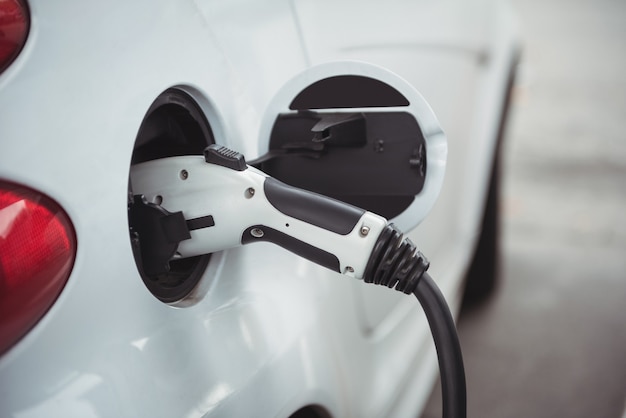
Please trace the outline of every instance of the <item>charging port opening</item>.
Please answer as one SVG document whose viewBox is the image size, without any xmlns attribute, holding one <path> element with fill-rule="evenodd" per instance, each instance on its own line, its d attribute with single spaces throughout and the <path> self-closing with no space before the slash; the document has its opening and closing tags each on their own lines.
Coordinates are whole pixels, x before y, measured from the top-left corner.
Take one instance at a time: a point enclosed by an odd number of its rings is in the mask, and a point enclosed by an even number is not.
<svg viewBox="0 0 626 418">
<path fill-rule="evenodd" d="M 161 158 L 186 155 L 202 155 L 205 148 L 214 141 L 210 125 L 198 103 L 185 91 L 173 87 L 160 94 L 147 111 L 138 132 L 130 165 Z M 133 192 L 129 189 L 129 228 L 132 246 L 136 264 L 143 281 L 152 294 L 163 302 L 170 303 L 181 300 L 191 292 L 199 281 L 207 267 L 211 255 L 205 255 L 184 259 L 169 261 L 169 272 L 156 274 L 146 274 L 140 248 L 142 238 L 133 228 L 131 212 L 133 208 Z"/>
</svg>

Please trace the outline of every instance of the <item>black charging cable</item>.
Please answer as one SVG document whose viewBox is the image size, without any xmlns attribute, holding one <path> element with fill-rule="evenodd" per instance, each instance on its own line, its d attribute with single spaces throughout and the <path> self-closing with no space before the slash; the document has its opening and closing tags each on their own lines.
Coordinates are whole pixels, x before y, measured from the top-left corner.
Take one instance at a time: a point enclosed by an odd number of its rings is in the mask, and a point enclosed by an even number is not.
<svg viewBox="0 0 626 418">
<path fill-rule="evenodd" d="M 365 282 L 386 286 L 408 294 L 413 293 L 421 304 L 427 318 L 437 353 L 440 375 L 444 418 L 466 418 L 466 382 L 461 349 L 453 317 L 440 290 L 428 273 L 429 262 L 408 238 L 404 238 L 402 233 L 391 223 L 380 234 L 367 265 L 364 276 Z"/>
</svg>

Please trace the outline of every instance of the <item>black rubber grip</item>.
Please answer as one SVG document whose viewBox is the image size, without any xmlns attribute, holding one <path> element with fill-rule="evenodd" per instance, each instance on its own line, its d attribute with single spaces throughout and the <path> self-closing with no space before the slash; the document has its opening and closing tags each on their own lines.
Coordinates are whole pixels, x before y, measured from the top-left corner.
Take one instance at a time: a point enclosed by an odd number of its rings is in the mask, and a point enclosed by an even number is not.
<svg viewBox="0 0 626 418">
<path fill-rule="evenodd" d="M 324 196 L 287 185 L 269 176 L 264 183 L 264 191 L 269 202 L 278 210 L 286 215 L 335 233 L 346 235 L 352 231 L 366 211 L 362 209 L 340 201 Z"/>
<path fill-rule="evenodd" d="M 281 232 L 263 225 L 255 225 L 245 230 L 241 240 L 242 244 L 247 244 L 261 241 L 274 243 L 292 252 L 297 255 L 307 259 L 317 264 L 340 273 L 340 263 L 337 257 L 333 254 L 321 249 Z"/>
<path fill-rule="evenodd" d="M 380 234 L 368 261 L 363 278 L 365 282 L 383 285 L 409 294 L 414 292 L 422 276 L 427 270 L 430 264 L 423 254 L 416 249 L 415 245 L 398 230 L 393 224 L 388 224 Z"/>
</svg>

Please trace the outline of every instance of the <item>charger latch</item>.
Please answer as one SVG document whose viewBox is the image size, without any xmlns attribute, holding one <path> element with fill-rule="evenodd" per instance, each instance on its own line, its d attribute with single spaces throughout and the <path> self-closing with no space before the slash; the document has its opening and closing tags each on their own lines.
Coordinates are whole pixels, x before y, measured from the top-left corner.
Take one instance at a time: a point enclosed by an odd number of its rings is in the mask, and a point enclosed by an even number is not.
<svg viewBox="0 0 626 418">
<path fill-rule="evenodd" d="M 204 151 L 204 156 L 207 163 L 219 165 L 228 168 L 238 171 L 243 171 L 247 169 L 247 164 L 243 155 L 226 147 L 215 144 L 210 144 Z"/>
</svg>

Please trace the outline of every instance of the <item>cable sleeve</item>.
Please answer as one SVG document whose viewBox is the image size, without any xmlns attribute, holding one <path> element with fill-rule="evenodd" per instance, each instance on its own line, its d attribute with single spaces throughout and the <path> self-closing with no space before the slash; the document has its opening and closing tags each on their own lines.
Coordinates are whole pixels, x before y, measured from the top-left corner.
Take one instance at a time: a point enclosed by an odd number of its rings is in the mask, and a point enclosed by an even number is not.
<svg viewBox="0 0 626 418">
<path fill-rule="evenodd" d="M 421 252 L 417 250 L 415 245 L 398 230 L 393 224 L 389 224 L 381 232 L 375 244 L 365 269 L 363 278 L 365 282 L 386 286 L 408 294 L 413 293 L 422 275 L 429 268 L 429 262 Z"/>
<path fill-rule="evenodd" d="M 380 234 L 368 261 L 363 278 L 365 282 L 386 286 L 408 294 L 414 293 L 424 310 L 436 348 L 441 379 L 441 387 L 444 418 L 466 418 L 466 382 L 462 354 L 454 320 L 444 297 L 434 281 L 426 271 L 429 266 L 429 262 L 410 240 L 404 236 L 393 224 L 389 224 Z"/>
</svg>

